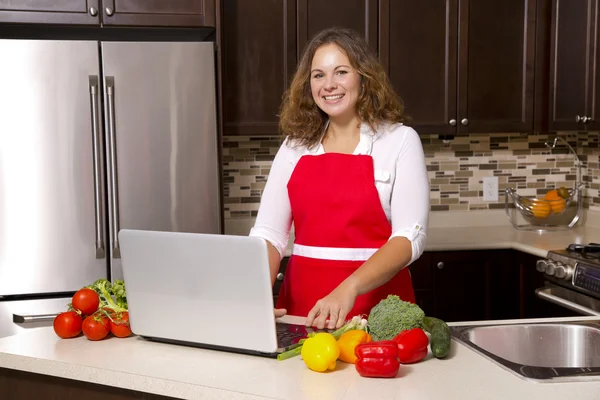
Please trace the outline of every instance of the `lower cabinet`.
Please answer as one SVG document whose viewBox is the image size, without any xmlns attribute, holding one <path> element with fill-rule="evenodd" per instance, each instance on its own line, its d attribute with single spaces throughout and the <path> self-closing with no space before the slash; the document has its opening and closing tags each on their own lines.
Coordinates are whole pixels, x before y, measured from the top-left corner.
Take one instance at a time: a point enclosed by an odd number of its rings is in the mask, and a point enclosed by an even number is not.
<svg viewBox="0 0 600 400">
<path fill-rule="evenodd" d="M 539 257 L 513 250 L 462 250 L 460 251 L 439 251 L 426 252 L 417 260 L 408 267 L 411 274 L 417 304 L 422 308 L 426 315 L 436 317 L 448 322 L 577 316 L 578 314 L 538 298 L 534 290 L 544 285 L 544 276 L 536 270 L 536 262 Z M 273 288 L 273 295 L 276 303 L 289 258 L 285 257 L 282 261 L 278 277 Z"/>
</svg>

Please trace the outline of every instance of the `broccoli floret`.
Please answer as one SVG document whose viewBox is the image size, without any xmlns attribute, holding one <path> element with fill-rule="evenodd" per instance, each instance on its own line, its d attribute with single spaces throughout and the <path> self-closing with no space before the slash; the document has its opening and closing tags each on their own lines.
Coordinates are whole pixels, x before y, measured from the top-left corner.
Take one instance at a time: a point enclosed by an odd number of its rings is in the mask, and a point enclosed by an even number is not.
<svg viewBox="0 0 600 400">
<path fill-rule="evenodd" d="M 371 334 L 373 341 L 386 340 L 391 340 L 400 332 L 417 327 L 421 328 L 425 314 L 424 312 L 418 305 L 401 300 L 397 295 L 390 295 L 385 299 L 381 300 L 376 306 L 371 309 L 368 319 L 369 334 Z"/>
</svg>

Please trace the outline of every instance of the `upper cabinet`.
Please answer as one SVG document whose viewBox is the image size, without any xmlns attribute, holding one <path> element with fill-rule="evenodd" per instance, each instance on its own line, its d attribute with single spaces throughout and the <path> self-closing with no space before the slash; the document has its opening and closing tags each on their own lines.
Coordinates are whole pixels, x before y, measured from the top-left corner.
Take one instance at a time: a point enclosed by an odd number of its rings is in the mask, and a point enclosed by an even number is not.
<svg viewBox="0 0 600 400">
<path fill-rule="evenodd" d="M 102 0 L 103 4 L 103 24 L 108 25 L 131 26 L 149 26 L 188 27 L 215 26 L 216 19 L 215 12 L 215 0 Z"/>
<path fill-rule="evenodd" d="M 413 120 L 413 126 L 420 133 L 452 134 L 498 132 L 525 132 L 533 129 L 536 0 L 499 1 L 495 0 L 438 0 L 404 1 L 380 0 L 379 48 L 381 60 L 389 75 L 395 89 L 404 101 L 407 113 Z"/>
<path fill-rule="evenodd" d="M 223 135 L 278 135 L 278 116 L 281 99 L 296 65 L 296 0 L 222 0 L 222 44 L 221 48 L 222 70 Z"/>
<path fill-rule="evenodd" d="M 222 44 L 221 48 L 222 68 L 221 86 L 223 109 L 223 135 L 279 135 L 278 116 L 283 94 L 288 87 L 303 49 L 314 34 L 328 27 L 338 26 L 351 28 L 363 34 L 373 48 L 377 49 L 377 0 L 222 0 Z"/>
<path fill-rule="evenodd" d="M 551 131 L 564 130 L 596 130 L 600 129 L 598 101 L 597 93 L 600 88 L 598 84 L 599 62 L 600 53 L 598 49 L 599 32 L 598 15 L 598 2 L 594 0 L 552 0 L 550 63 L 549 118 Z"/>
<path fill-rule="evenodd" d="M 0 0 L 0 23 L 27 23 L 60 24 L 89 25 L 98 25 L 100 22 L 100 4 L 101 0 L 64 0 L 60 1 L 52 0 L 25 0 L 21 1 L 7 0 Z"/>
<path fill-rule="evenodd" d="M 297 39 L 298 47 L 298 55 L 300 56 L 305 46 L 313 36 L 322 30 L 332 27 L 341 27 L 350 28 L 363 35 L 375 51 L 377 49 L 378 21 L 378 0 L 297 0 L 298 4 L 298 35 Z"/>
<path fill-rule="evenodd" d="M 215 26 L 216 21 L 215 6 L 215 0 L 60 0 L 25 0 L 21 1 L 7 0 L 0 0 L 0 22 L 17 23 L 34 23 L 72 25 L 99 25 L 169 27 L 186 27 Z"/>
</svg>

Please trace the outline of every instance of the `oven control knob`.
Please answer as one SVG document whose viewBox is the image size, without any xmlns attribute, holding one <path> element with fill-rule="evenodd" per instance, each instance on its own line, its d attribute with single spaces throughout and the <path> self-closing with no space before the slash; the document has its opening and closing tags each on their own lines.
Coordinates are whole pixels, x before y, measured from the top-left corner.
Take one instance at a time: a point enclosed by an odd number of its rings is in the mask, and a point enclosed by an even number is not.
<svg viewBox="0 0 600 400">
<path fill-rule="evenodd" d="M 545 272 L 547 275 L 551 275 L 551 276 L 555 274 L 556 266 L 556 265 L 554 262 L 550 261 L 551 262 L 547 262 Z"/>
<path fill-rule="evenodd" d="M 565 277 L 566 275 L 566 266 L 563 264 L 559 262 L 556 262 L 556 268 L 555 266 L 554 276 L 561 279 Z"/>
<path fill-rule="evenodd" d="M 546 268 L 547 261 L 543 259 L 542 260 L 538 260 L 536 264 L 536 269 L 540 272 L 545 272 Z"/>
<path fill-rule="evenodd" d="M 570 280 L 572 277 L 574 269 L 569 265 L 562 265 L 562 264 L 558 267 L 557 265 L 557 268 L 555 272 L 555 276 L 562 279 L 566 280 Z"/>
</svg>

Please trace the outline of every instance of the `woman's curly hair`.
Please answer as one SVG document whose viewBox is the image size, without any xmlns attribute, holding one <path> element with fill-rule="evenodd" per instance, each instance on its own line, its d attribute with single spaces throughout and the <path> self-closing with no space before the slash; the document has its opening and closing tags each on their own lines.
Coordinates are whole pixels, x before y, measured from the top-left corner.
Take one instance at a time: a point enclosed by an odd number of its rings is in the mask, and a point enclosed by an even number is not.
<svg viewBox="0 0 600 400">
<path fill-rule="evenodd" d="M 328 117 L 317 105 L 312 96 L 310 82 L 310 76 L 312 60 L 317 49 L 326 44 L 336 44 L 347 56 L 352 66 L 359 74 L 362 89 L 356 103 L 358 118 L 375 132 L 379 123 L 408 123 L 410 119 L 404 115 L 404 106 L 400 97 L 396 94 L 375 54 L 364 39 L 355 31 L 349 29 L 333 27 L 322 31 L 313 37 L 304 50 L 289 88 L 284 94 L 280 112 L 280 120 L 279 125 L 283 135 L 293 141 L 298 145 L 311 147 L 317 144 L 324 130 Z"/>
</svg>

